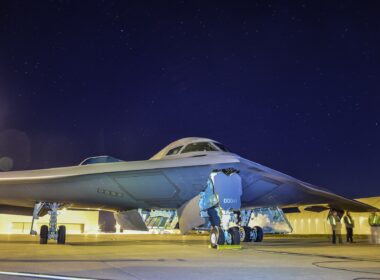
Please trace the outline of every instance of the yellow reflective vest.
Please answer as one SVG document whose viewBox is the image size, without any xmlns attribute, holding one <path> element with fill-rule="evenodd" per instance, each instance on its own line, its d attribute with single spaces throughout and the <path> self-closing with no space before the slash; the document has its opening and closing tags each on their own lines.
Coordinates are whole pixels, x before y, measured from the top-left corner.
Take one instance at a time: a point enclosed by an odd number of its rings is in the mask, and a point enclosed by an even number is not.
<svg viewBox="0 0 380 280">
<path fill-rule="evenodd" d="M 371 226 L 380 226 L 380 217 L 375 213 L 371 213 L 368 219 L 370 227 Z"/>
<path fill-rule="evenodd" d="M 333 215 L 329 215 L 328 218 L 329 224 L 332 226 L 336 226 L 336 220 L 334 216 Z"/>
<path fill-rule="evenodd" d="M 346 227 L 349 228 L 353 228 L 354 226 L 354 221 L 351 216 L 347 215 L 344 218 L 344 222 Z"/>
</svg>

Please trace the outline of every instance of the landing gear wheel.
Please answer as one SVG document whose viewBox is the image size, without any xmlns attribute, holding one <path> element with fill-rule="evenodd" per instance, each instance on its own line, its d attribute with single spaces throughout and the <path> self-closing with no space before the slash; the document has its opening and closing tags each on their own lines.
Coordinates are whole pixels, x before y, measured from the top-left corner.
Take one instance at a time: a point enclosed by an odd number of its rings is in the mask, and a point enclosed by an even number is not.
<svg viewBox="0 0 380 280">
<path fill-rule="evenodd" d="M 224 233 L 222 229 L 220 227 L 216 226 L 212 228 L 210 232 L 210 239 L 211 247 L 213 248 L 217 248 L 218 245 L 223 245 L 225 242 Z"/>
<path fill-rule="evenodd" d="M 57 243 L 60 244 L 65 244 L 66 236 L 66 227 L 64 226 L 59 226 L 58 232 Z"/>
<path fill-rule="evenodd" d="M 263 229 L 261 227 L 257 226 L 255 226 L 254 228 L 255 232 L 256 230 L 257 236 L 255 240 L 255 242 L 262 242 L 264 236 Z"/>
<path fill-rule="evenodd" d="M 46 225 L 42 225 L 40 229 L 40 244 L 47 244 L 48 240 L 48 226 Z"/>
<path fill-rule="evenodd" d="M 241 226 L 243 227 L 239 227 L 240 241 L 241 242 L 250 242 L 252 241 L 251 237 L 251 233 L 252 229 L 248 226 Z"/>
<path fill-rule="evenodd" d="M 231 238 L 231 245 L 239 245 L 241 240 L 240 238 L 240 234 L 239 229 L 238 227 L 233 227 L 228 229 L 228 233 L 230 234 Z"/>
</svg>

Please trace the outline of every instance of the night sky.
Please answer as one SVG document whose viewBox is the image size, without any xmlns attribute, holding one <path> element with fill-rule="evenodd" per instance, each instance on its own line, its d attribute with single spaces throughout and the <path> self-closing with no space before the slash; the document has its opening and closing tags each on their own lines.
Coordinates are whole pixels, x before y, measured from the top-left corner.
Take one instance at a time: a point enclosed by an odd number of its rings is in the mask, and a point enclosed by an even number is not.
<svg viewBox="0 0 380 280">
<path fill-rule="evenodd" d="M 195 136 L 207 137 L 220 141 L 239 155 L 340 194 L 352 197 L 380 195 L 380 3 L 376 1 L 293 1 L 289 2 L 255 1 L 177 1 L 130 2 L 124 1 L 2 1 L 0 6 L 0 168 L 15 170 L 75 165 L 87 157 L 107 154 L 125 160 L 147 159 L 169 143 L 182 137 Z"/>
</svg>

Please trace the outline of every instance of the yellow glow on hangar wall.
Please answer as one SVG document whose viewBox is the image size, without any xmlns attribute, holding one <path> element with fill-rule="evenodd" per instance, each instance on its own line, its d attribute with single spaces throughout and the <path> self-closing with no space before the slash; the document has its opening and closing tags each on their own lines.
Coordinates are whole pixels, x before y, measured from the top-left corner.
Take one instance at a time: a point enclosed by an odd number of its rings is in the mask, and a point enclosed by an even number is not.
<svg viewBox="0 0 380 280">
<path fill-rule="evenodd" d="M 66 225 L 67 229 L 67 233 L 71 234 L 88 233 L 95 233 L 99 232 L 99 211 L 73 211 L 63 210 L 59 212 L 59 225 Z M 0 214 L 0 233 L 13 234 L 29 233 L 30 232 L 32 217 L 30 216 L 8 215 L 4 214 Z M 43 225 L 48 225 L 49 221 L 49 215 L 46 215 L 35 221 L 35 228 L 39 233 L 39 228 Z"/>
</svg>

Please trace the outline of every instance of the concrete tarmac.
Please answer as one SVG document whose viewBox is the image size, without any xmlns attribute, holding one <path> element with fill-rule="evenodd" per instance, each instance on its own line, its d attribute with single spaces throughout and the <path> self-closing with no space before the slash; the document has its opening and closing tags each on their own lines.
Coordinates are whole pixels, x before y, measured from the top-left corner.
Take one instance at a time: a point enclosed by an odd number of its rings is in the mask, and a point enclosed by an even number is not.
<svg viewBox="0 0 380 280">
<path fill-rule="evenodd" d="M 353 244 L 332 245 L 326 237 L 266 237 L 262 243 L 243 243 L 243 250 L 228 250 L 220 251 L 208 248 L 208 236 L 152 235 L 130 235 L 100 234 L 98 235 L 67 235 L 67 245 L 58 245 L 51 241 L 48 245 L 38 245 L 38 238 L 26 235 L 0 235 L 0 272 L 0 279 L 36 279 L 34 275 L 27 274 L 23 277 L 6 275 L 1 274 L 8 272 L 20 272 L 36 274 L 40 277 L 52 276 L 44 279 L 59 279 L 52 275 L 79 277 L 93 279 L 197 279 L 320 279 L 380 279 L 380 246 L 368 244 L 366 240 Z"/>
</svg>

